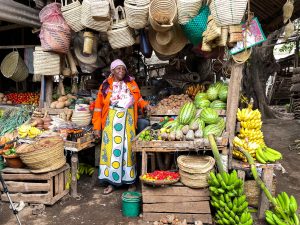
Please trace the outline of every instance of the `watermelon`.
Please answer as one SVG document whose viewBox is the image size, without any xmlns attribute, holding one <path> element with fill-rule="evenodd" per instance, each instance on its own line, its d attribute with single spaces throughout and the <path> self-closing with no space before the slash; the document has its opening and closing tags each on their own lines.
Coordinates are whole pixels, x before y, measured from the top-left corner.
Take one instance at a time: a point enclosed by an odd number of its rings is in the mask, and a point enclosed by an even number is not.
<svg viewBox="0 0 300 225">
<path fill-rule="evenodd" d="M 217 137 L 221 136 L 223 130 L 216 124 L 212 124 L 207 126 L 203 129 L 203 135 L 205 138 L 208 137 L 209 134 L 212 134 Z"/>
<path fill-rule="evenodd" d="M 209 107 L 210 103 L 211 102 L 207 99 L 201 99 L 197 101 L 195 101 L 195 105 L 197 109 L 203 109 Z"/>
<path fill-rule="evenodd" d="M 196 113 L 196 108 L 194 104 L 190 102 L 189 103 L 185 103 L 180 110 L 178 117 L 178 122 L 179 120 L 180 124 L 186 125 L 189 124 L 191 120 L 195 117 Z"/>
<path fill-rule="evenodd" d="M 221 88 L 226 84 L 220 81 L 217 82 L 209 86 L 212 87 L 213 87 L 217 88 L 218 92 L 220 89 Z"/>
<path fill-rule="evenodd" d="M 228 93 L 228 86 L 222 86 L 219 90 L 218 95 L 219 99 L 224 102 L 226 102 Z"/>
<path fill-rule="evenodd" d="M 218 114 L 215 109 L 209 108 L 205 108 L 207 109 L 203 109 L 200 115 L 200 119 L 206 123 L 207 124 L 214 124 L 218 122 L 219 120 Z"/>
<path fill-rule="evenodd" d="M 217 99 L 218 97 L 218 88 L 214 86 L 210 86 L 207 91 L 207 96 L 208 100 L 213 101 Z"/>
<path fill-rule="evenodd" d="M 223 118 L 219 117 L 219 122 L 218 120 L 217 124 L 222 131 L 224 130 L 226 126 L 225 121 Z"/>
<path fill-rule="evenodd" d="M 163 128 L 171 129 L 178 126 L 179 124 L 180 123 L 176 120 L 172 121 L 170 121 L 163 125 Z"/>
<path fill-rule="evenodd" d="M 207 99 L 207 94 L 203 92 L 198 92 L 195 97 L 195 100 L 193 101 L 198 102 L 199 100 L 206 99 Z"/>
<path fill-rule="evenodd" d="M 224 101 L 218 100 L 216 100 L 212 102 L 211 103 L 209 107 L 214 109 L 219 110 L 226 109 L 226 103 L 222 102 Z"/>
</svg>

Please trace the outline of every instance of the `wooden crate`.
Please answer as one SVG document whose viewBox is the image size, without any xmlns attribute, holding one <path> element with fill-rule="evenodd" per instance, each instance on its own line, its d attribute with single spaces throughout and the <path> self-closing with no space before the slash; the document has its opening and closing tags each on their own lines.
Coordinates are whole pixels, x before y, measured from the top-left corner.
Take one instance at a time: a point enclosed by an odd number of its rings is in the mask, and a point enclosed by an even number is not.
<svg viewBox="0 0 300 225">
<path fill-rule="evenodd" d="M 22 201 L 30 203 L 39 203 L 48 205 L 52 205 L 63 197 L 68 194 L 69 190 L 66 189 L 66 184 L 69 174 L 69 165 L 67 164 L 59 169 L 55 171 L 50 172 L 41 174 L 35 174 L 31 173 L 28 169 L 24 169 L 6 168 L 2 170 L 2 175 L 4 179 L 8 189 L 11 198 L 13 202 L 17 202 Z M 1 200 L 7 202 L 9 201 L 6 194 L 2 192 L 1 195 Z M 3 191 L 2 185 L 0 185 L 0 190 Z"/>
<path fill-rule="evenodd" d="M 193 189 L 185 186 L 179 182 L 173 185 L 162 187 L 154 187 L 143 185 L 142 187 L 143 209 L 143 220 L 151 222 L 158 221 L 167 215 L 174 214 L 177 218 L 182 220 L 186 219 L 188 223 L 192 223 L 200 219 L 204 224 L 212 224 L 212 219 L 210 207 L 209 202 L 209 191 L 207 188 L 203 189 Z"/>
<path fill-rule="evenodd" d="M 88 147 L 92 145 L 91 144 L 94 140 L 93 134 L 91 133 L 87 133 L 82 137 L 78 138 L 76 142 L 70 141 L 64 141 L 64 145 L 66 150 L 77 151 L 79 151 Z"/>
</svg>

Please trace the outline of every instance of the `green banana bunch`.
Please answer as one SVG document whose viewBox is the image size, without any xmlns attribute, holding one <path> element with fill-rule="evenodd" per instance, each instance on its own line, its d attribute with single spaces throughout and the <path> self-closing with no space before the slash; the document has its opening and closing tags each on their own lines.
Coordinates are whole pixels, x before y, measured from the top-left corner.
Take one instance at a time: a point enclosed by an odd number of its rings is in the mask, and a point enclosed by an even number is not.
<svg viewBox="0 0 300 225">
<path fill-rule="evenodd" d="M 289 197 L 286 192 L 280 192 L 282 193 L 278 194 L 277 198 L 274 198 L 275 201 L 277 205 L 277 207 L 275 207 L 274 212 L 270 211 L 271 210 L 266 210 L 265 214 L 266 216 L 266 220 L 268 224 L 275 225 L 299 225 L 299 216 L 297 213 L 298 205 L 296 200 L 294 196 L 292 195 Z"/>
<path fill-rule="evenodd" d="M 243 185 L 243 180 L 239 179 L 235 170 L 229 174 L 225 172 L 214 174 L 216 173 L 211 172 L 208 180 L 210 193 L 211 197 L 211 204 L 216 210 L 216 215 L 217 224 L 234 225 L 232 224 L 248 225 L 252 225 L 253 223 L 250 212 L 248 210 L 248 203 L 244 194 Z"/>
<path fill-rule="evenodd" d="M 282 154 L 279 152 L 273 149 L 266 146 L 260 146 L 260 147 L 256 149 L 256 157 L 257 161 L 264 164 L 267 163 L 273 163 L 277 161 L 278 160 L 282 159 Z"/>
<path fill-rule="evenodd" d="M 79 177 L 79 178 L 77 178 L 78 180 L 80 177 L 81 175 L 85 174 L 90 176 L 94 173 L 95 169 L 95 168 L 90 165 L 82 163 L 79 163 L 78 171 Z"/>
</svg>

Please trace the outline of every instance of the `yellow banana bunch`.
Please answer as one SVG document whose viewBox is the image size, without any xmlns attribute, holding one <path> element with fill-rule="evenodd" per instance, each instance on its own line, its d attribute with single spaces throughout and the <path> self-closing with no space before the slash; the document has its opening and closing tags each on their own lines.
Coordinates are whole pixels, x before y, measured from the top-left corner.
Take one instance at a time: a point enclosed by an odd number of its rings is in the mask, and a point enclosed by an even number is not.
<svg viewBox="0 0 300 225">
<path fill-rule="evenodd" d="M 199 92 L 204 92 L 205 90 L 205 86 L 201 84 L 197 84 L 195 85 L 191 85 L 186 89 L 185 93 L 189 95 L 191 97 L 195 97 L 195 95 Z"/>
<path fill-rule="evenodd" d="M 256 149 L 259 148 L 260 145 L 255 142 L 250 142 L 244 139 L 240 139 L 239 137 L 235 137 L 233 140 L 234 147 L 240 147 L 249 152 L 254 159 L 256 155 Z M 246 157 L 237 149 L 239 148 L 234 148 L 233 152 L 233 156 L 236 158 L 243 160 L 245 162 L 247 161 Z"/>
<path fill-rule="evenodd" d="M 247 139 L 252 140 L 263 139 L 264 136 L 263 135 L 262 131 L 259 129 L 253 129 L 241 128 L 240 130 L 240 134 L 238 136 L 241 138 L 249 138 Z"/>
<path fill-rule="evenodd" d="M 237 119 L 240 121 L 244 121 L 259 120 L 261 119 L 261 113 L 256 109 L 257 110 L 253 110 L 250 108 L 243 108 L 242 110 L 238 109 L 237 115 Z"/>
<path fill-rule="evenodd" d="M 241 121 L 241 125 L 243 128 L 252 129 L 261 129 L 262 125 L 262 121 L 259 119 L 254 119 L 256 120 L 245 121 Z"/>
<path fill-rule="evenodd" d="M 35 127 L 33 127 L 29 125 L 21 125 L 18 129 L 18 134 L 20 138 L 26 138 L 28 136 L 30 138 L 35 138 L 37 136 L 42 133 L 42 131 Z"/>
</svg>

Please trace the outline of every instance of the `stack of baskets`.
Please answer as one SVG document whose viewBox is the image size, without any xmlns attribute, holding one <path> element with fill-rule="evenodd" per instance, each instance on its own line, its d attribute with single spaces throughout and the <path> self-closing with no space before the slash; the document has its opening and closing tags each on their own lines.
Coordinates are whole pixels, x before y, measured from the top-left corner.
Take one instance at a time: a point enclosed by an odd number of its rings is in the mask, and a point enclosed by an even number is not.
<svg viewBox="0 0 300 225">
<path fill-rule="evenodd" d="M 58 136 L 44 138 L 35 142 L 31 144 L 24 144 L 20 146 L 16 149 L 17 154 L 19 155 L 24 164 L 26 164 L 30 168 L 32 173 L 43 173 L 53 171 L 58 169 L 65 165 L 66 161 L 64 154 L 64 142 L 62 138 Z"/>
<path fill-rule="evenodd" d="M 79 0 L 72 0 L 72 3 L 68 4 L 67 5 L 68 0 L 61 0 L 61 8 L 62 14 L 67 23 L 70 27 L 70 28 L 76 32 L 80 31 L 85 28 L 84 27 L 81 23 L 81 8 L 82 8 L 81 4 Z"/>
<path fill-rule="evenodd" d="M 230 26 L 229 27 L 229 42 L 231 43 L 235 43 L 241 41 L 243 41 L 242 26 L 243 25 L 232 25 Z"/>
<path fill-rule="evenodd" d="M 1 64 L 1 71 L 4 76 L 13 80 L 17 82 L 24 81 L 28 76 L 28 69 L 22 58 L 21 58 L 19 53 L 16 51 L 12 51 L 14 52 L 9 53 L 3 60 Z"/>
<path fill-rule="evenodd" d="M 214 168 L 215 162 L 214 158 L 210 156 L 188 156 L 182 155 L 177 158 L 177 161 L 179 169 L 180 177 L 180 181 L 186 186 L 193 188 L 204 188 L 209 186 L 208 184 L 208 180 L 209 174 Z"/>
<path fill-rule="evenodd" d="M 124 5 L 125 10 L 128 24 L 129 26 L 130 27 L 134 29 L 140 29 L 145 28 L 148 22 L 150 0 L 125 0 Z"/>
<path fill-rule="evenodd" d="M 78 126 L 86 126 L 90 124 L 92 116 L 89 110 L 89 106 L 86 104 L 79 104 L 75 106 L 75 109 L 72 116 L 72 122 L 76 124 Z"/>
<path fill-rule="evenodd" d="M 133 30 L 129 27 L 123 7 L 119 6 L 115 8 L 115 20 L 112 24 L 110 30 L 109 29 L 107 33 L 108 35 L 108 40 L 112 48 L 115 49 L 127 47 L 132 46 L 135 42 L 135 40 L 133 36 Z M 119 9 L 121 12 L 121 16 L 119 16 Z"/>
<path fill-rule="evenodd" d="M 60 56 L 57 54 L 50 52 L 44 52 L 42 47 L 35 47 L 35 50 L 33 54 L 33 58 L 34 74 L 47 75 L 59 75 L 61 72 L 60 68 L 61 68 Z"/>
</svg>

